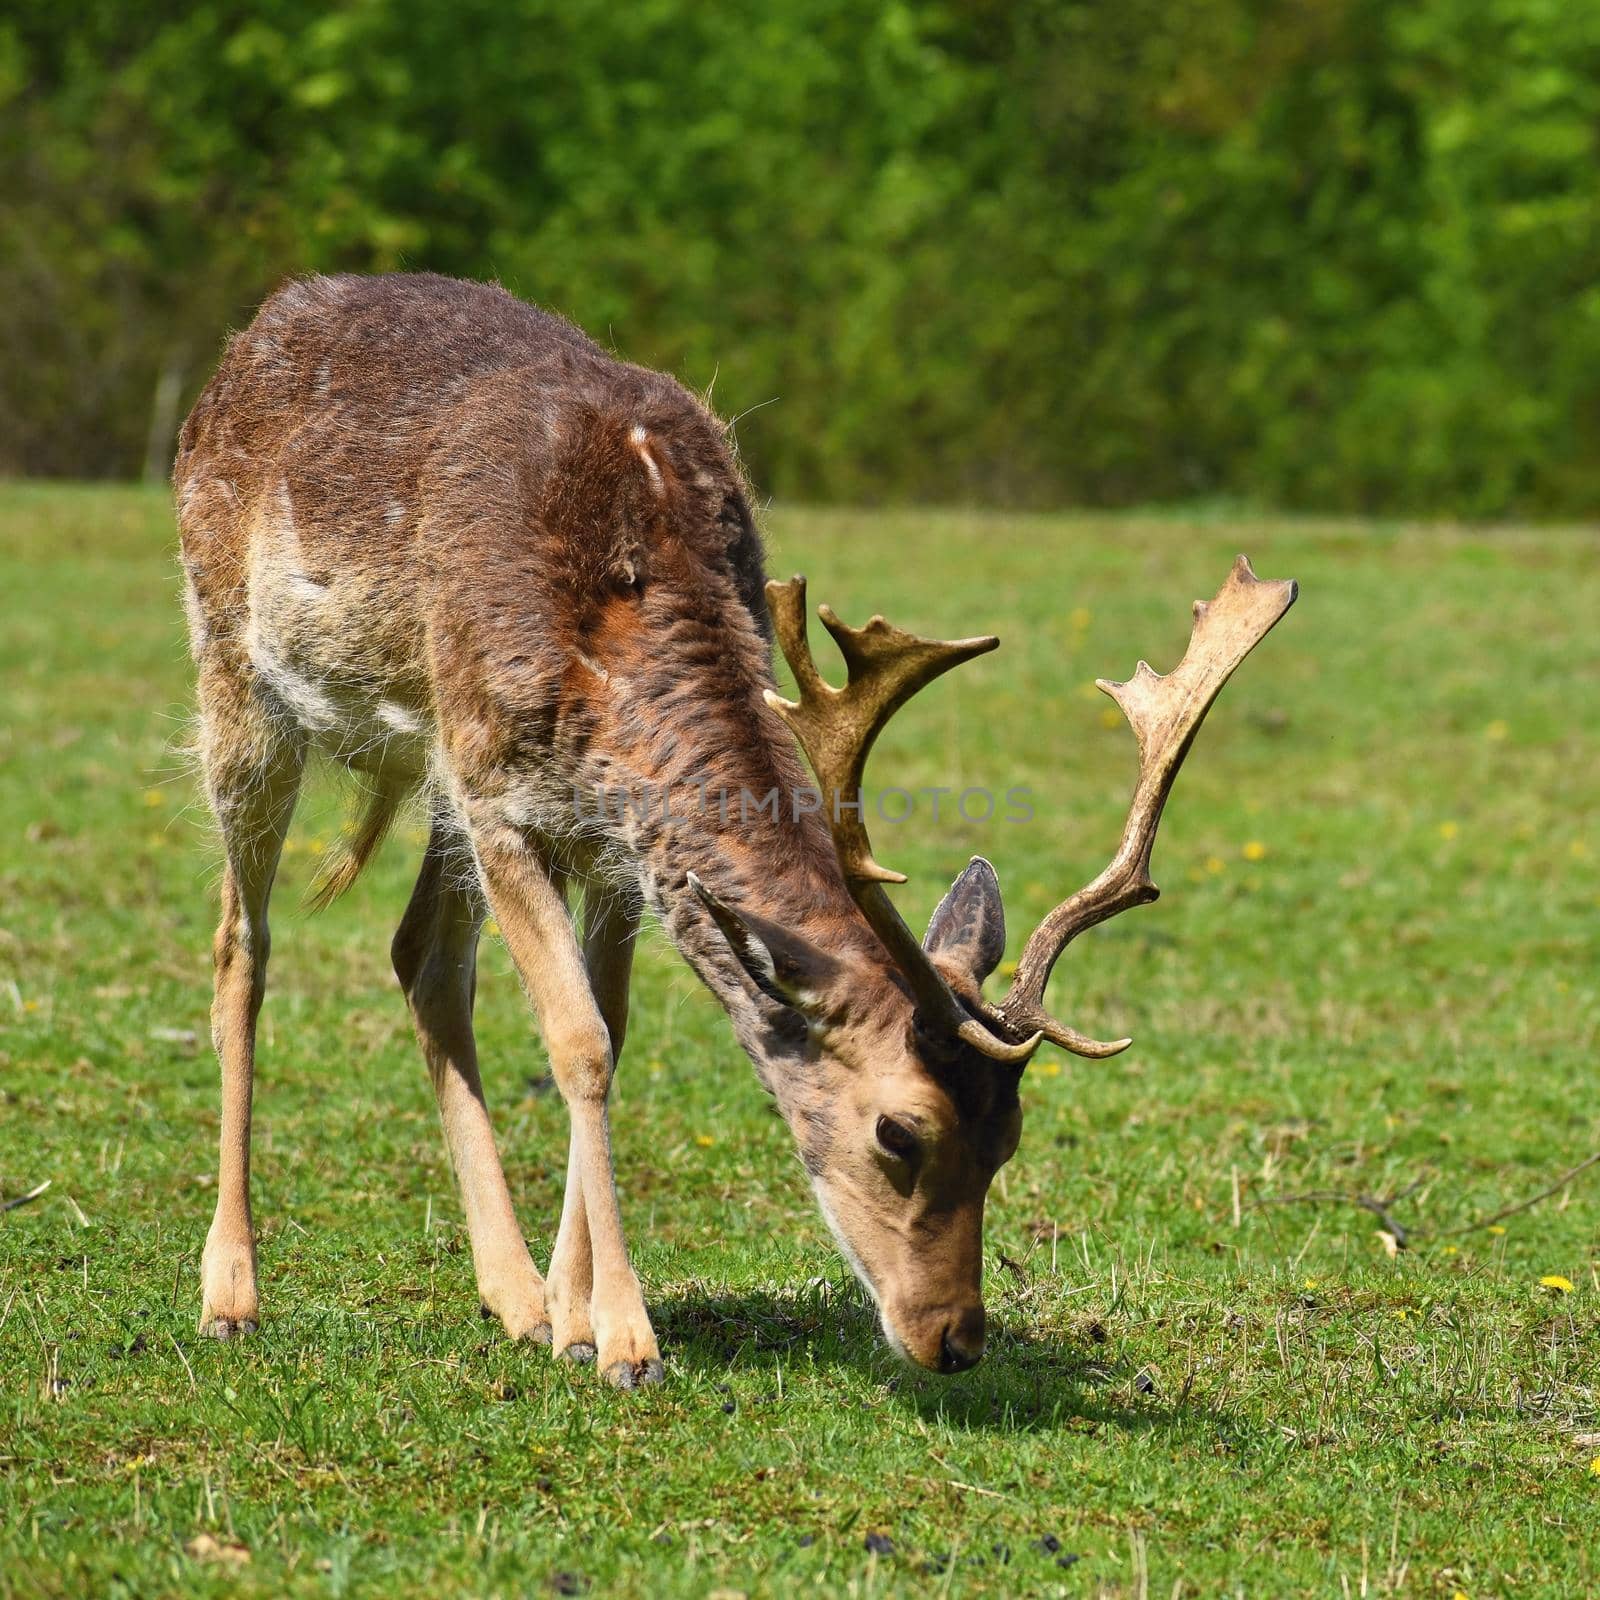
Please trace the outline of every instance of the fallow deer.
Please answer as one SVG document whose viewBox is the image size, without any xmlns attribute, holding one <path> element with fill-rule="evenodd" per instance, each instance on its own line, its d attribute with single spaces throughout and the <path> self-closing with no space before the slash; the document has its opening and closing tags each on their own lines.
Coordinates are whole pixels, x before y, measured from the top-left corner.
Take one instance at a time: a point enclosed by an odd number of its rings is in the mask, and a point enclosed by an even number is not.
<svg viewBox="0 0 1600 1600">
<path fill-rule="evenodd" d="M 1106 685 L 1139 736 L 1140 770 L 1123 841 L 1107 870 L 1051 913 L 1026 943 L 1010 993 L 993 1005 L 980 992 L 1005 945 L 997 878 L 981 857 L 961 872 L 919 943 L 884 892 L 899 876 L 874 861 L 859 806 L 864 758 L 888 716 L 936 676 L 998 642 L 918 640 L 875 617 L 859 631 L 821 610 L 849 670 L 842 690 L 821 679 L 806 643 L 804 580 L 766 586 L 748 492 L 721 424 L 673 379 L 615 360 L 575 328 L 492 287 L 421 276 L 311 278 L 282 286 L 233 342 L 182 431 L 175 475 L 205 782 L 226 851 L 212 1018 L 223 1083 L 217 1205 L 202 1259 L 201 1331 L 225 1338 L 255 1329 L 261 1314 L 248 1180 L 255 1029 L 267 977 L 269 896 L 308 754 L 318 750 L 359 775 L 365 807 L 315 890 L 324 901 L 350 885 L 408 794 L 425 794 L 432 832 L 391 952 L 431 1076 L 466 1214 L 479 1296 L 509 1334 L 597 1364 L 621 1388 L 661 1381 L 660 1353 L 622 1234 L 606 1102 L 625 1033 L 631 954 L 644 907 L 715 996 L 792 1132 L 828 1223 L 904 1358 L 949 1374 L 982 1355 L 981 1224 L 987 1188 L 1019 1143 L 1019 1075 L 1042 1041 L 1101 1058 L 1129 1043 L 1090 1040 L 1043 1009 L 1050 968 L 1075 934 L 1157 894 L 1147 870 L 1161 808 L 1199 723 L 1230 673 L 1295 599 L 1291 582 L 1259 582 L 1241 556 L 1173 673 Z M 566 1192 L 546 1279 L 537 1270 L 515 1219 L 483 1098 L 472 1028 L 478 934 L 492 914 L 530 998 L 571 1123 Z M 775 807 L 575 805 L 574 797 L 621 791 L 784 797 Z M 800 687 L 797 703 L 777 697 L 770 658 L 773 625 Z M 815 770 L 821 806 L 789 804 L 807 785 L 796 740 Z"/>
</svg>

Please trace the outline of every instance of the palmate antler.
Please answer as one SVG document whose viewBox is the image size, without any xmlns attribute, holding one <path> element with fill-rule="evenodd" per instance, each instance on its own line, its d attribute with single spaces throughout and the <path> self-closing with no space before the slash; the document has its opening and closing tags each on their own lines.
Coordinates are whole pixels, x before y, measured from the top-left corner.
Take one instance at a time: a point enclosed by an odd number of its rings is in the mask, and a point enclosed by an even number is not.
<svg viewBox="0 0 1600 1600">
<path fill-rule="evenodd" d="M 917 638 L 874 616 L 863 629 L 850 629 L 824 604 L 818 614 L 844 656 L 849 677 L 843 690 L 827 684 L 816 667 L 807 636 L 804 577 L 786 582 L 769 581 L 765 589 L 779 642 L 796 679 L 800 700 L 793 703 L 768 690 L 766 700 L 794 732 L 817 777 L 836 850 L 849 892 L 908 982 L 926 1019 L 998 1060 L 1021 1064 L 1038 1048 L 1038 1035 L 1018 1043 L 968 1014 L 932 964 L 884 891 L 884 884 L 906 882 L 905 876 L 880 866 L 873 857 L 863 815 L 860 788 L 866 758 L 879 732 L 901 705 L 944 671 L 999 646 L 994 636 L 947 642 Z"/>
<path fill-rule="evenodd" d="M 1195 624 L 1183 661 L 1164 678 L 1142 661 L 1130 681 L 1097 684 L 1119 704 L 1139 740 L 1140 768 L 1120 846 L 1106 870 L 1050 913 L 1027 941 L 1012 987 L 998 1006 L 958 999 L 889 900 L 882 885 L 906 880 L 874 861 L 862 816 L 860 785 L 866 757 L 880 729 L 903 703 L 942 672 L 998 645 L 993 637 L 947 642 L 919 639 L 875 617 L 862 629 L 849 629 L 825 606 L 818 612 L 846 659 L 847 687 L 835 690 L 819 674 L 807 642 L 804 579 L 766 585 L 777 636 L 797 681 L 801 701 L 792 703 L 769 692 L 767 700 L 794 731 L 818 778 L 841 866 L 852 896 L 908 981 L 926 1017 L 997 1060 L 1022 1064 L 1045 1038 L 1081 1056 L 1106 1057 L 1126 1048 L 1130 1040 L 1102 1042 L 1084 1036 L 1043 1010 L 1044 989 L 1057 959 L 1074 936 L 1123 910 L 1158 898 L 1148 870 L 1159 820 L 1179 768 L 1206 713 L 1233 671 L 1294 603 L 1298 588 L 1292 580 L 1259 581 L 1241 554 L 1213 602 L 1194 604 Z"/>
<path fill-rule="evenodd" d="M 1235 669 L 1294 603 L 1299 589 L 1293 580 L 1259 580 L 1244 555 L 1240 555 L 1214 600 L 1194 603 L 1195 622 L 1186 654 L 1170 675 L 1158 675 L 1141 659 L 1133 677 L 1122 684 L 1097 679 L 1097 686 L 1117 702 L 1138 738 L 1141 764 L 1121 842 L 1113 860 L 1097 878 L 1051 911 L 1027 941 L 1011 988 L 996 1009 L 1007 1033 L 1039 1031 L 1054 1042 L 1082 1054 L 1105 1056 L 1127 1048 L 1128 1038 L 1082 1050 L 1076 1036 L 1043 1011 L 1043 994 L 1053 966 L 1068 943 L 1078 934 L 1120 912 L 1159 897 L 1148 870 L 1157 828 L 1176 775 L 1210 706 Z"/>
</svg>

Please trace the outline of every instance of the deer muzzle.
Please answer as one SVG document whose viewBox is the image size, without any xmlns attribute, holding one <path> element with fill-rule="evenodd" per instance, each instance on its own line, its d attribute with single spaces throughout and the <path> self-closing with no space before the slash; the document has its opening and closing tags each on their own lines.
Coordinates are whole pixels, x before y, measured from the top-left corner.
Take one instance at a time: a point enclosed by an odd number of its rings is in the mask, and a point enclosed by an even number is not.
<svg viewBox="0 0 1600 1600">
<path fill-rule="evenodd" d="M 929 1371 L 948 1376 L 968 1370 L 981 1360 L 985 1349 L 986 1314 L 982 1302 L 975 1301 L 968 1304 L 910 1311 L 885 1306 L 882 1319 L 891 1344 L 904 1359 Z"/>
</svg>

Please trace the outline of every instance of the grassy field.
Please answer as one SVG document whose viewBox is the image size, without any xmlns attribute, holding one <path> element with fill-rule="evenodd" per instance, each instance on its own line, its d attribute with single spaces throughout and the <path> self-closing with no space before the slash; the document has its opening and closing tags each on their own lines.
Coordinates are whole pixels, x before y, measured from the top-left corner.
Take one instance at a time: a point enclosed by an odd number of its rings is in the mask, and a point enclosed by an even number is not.
<svg viewBox="0 0 1600 1600">
<path fill-rule="evenodd" d="M 1115 840 L 1132 770 L 1132 739 L 1089 681 L 1180 654 L 1192 596 L 1212 592 L 1238 548 L 1303 599 L 1226 691 L 1179 784 L 1154 865 L 1166 897 L 1075 944 L 1054 986 L 1061 1015 L 1134 1048 L 1107 1064 L 1043 1054 L 1026 1075 L 1023 1148 L 994 1188 L 988 1222 L 991 1354 L 973 1374 L 942 1382 L 897 1366 L 817 1218 L 789 1144 L 716 1010 L 657 936 L 642 955 L 615 1116 L 626 1220 L 669 1365 L 664 1390 L 622 1396 L 480 1321 L 455 1189 L 386 949 L 420 851 L 404 827 L 351 897 L 315 918 L 297 904 L 340 813 L 331 787 L 307 796 L 280 882 L 258 1084 L 256 1187 L 266 1321 L 257 1339 L 224 1347 L 196 1338 L 198 1256 L 212 1205 L 218 1095 L 206 1034 L 217 856 L 182 757 L 187 679 L 167 504 L 156 492 L 0 487 L 0 1199 L 50 1189 L 0 1216 L 0 1594 L 1186 1595 L 1573 1595 L 1600 1587 L 1600 1167 L 1490 1228 L 1473 1224 L 1542 1190 L 1600 1146 L 1595 928 L 1600 907 L 1600 545 L 1592 531 L 1472 530 L 1198 517 L 1037 518 L 775 511 L 772 560 L 855 621 L 877 607 L 922 632 L 1000 632 L 1004 648 L 943 681 L 904 713 L 873 759 L 876 784 L 1031 785 L 1037 816 L 1027 825 L 917 816 L 876 833 L 881 857 L 913 874 L 901 901 L 920 920 L 970 852 L 990 854 L 1007 888 L 1014 954 L 1038 913 L 1101 866 Z M 503 948 L 486 943 L 479 1011 L 484 1070 L 519 1214 L 541 1261 L 554 1233 L 565 1147 L 564 1118 Z M 1385 1222 L 1349 1197 L 1384 1199 L 1411 1248 L 1385 1249 Z"/>
</svg>

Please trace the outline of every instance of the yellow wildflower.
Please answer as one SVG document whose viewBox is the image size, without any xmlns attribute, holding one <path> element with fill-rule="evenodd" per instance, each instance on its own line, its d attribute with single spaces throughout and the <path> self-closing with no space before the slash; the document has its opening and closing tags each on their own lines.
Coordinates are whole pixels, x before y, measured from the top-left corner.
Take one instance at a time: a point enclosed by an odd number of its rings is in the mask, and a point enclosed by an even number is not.
<svg viewBox="0 0 1600 1600">
<path fill-rule="evenodd" d="M 1504 1225 L 1489 1225 L 1486 1230 L 1490 1235 L 1497 1236 L 1503 1236 L 1507 1231 Z"/>
<path fill-rule="evenodd" d="M 1459 824 L 1452 820 L 1442 821 L 1438 826 L 1438 833 L 1440 838 L 1447 841 L 1455 839 L 1459 832 Z"/>
<path fill-rule="evenodd" d="M 162 803 L 163 797 L 159 789 L 152 788 L 144 791 L 142 798 L 144 806 L 148 808 L 158 808 Z"/>
<path fill-rule="evenodd" d="M 1120 711 L 1114 706 L 1105 706 L 1099 713 L 1099 722 L 1102 727 L 1108 729 L 1117 729 L 1121 724 L 1123 719 Z"/>
<path fill-rule="evenodd" d="M 1259 840 L 1250 840 L 1245 843 L 1241 852 L 1245 860 L 1252 862 L 1260 862 L 1267 856 L 1268 852 L 1267 846 Z"/>
<path fill-rule="evenodd" d="M 1031 1068 L 1035 1076 L 1055 1077 L 1060 1075 L 1062 1070 L 1061 1063 L 1054 1059 L 1048 1059 L 1042 1062 L 1035 1062 Z"/>
<path fill-rule="evenodd" d="M 1488 723 L 1484 730 L 1484 738 L 1493 741 L 1501 741 L 1507 738 L 1509 731 L 1509 724 L 1504 719 L 1495 719 Z"/>
<path fill-rule="evenodd" d="M 1073 628 L 1080 631 L 1088 628 L 1092 620 L 1092 614 L 1087 608 L 1079 606 L 1073 609 L 1068 616 L 1069 625 Z"/>
<path fill-rule="evenodd" d="M 1564 1276 L 1557 1274 L 1545 1274 L 1539 1280 L 1540 1286 L 1564 1294 L 1570 1294 L 1574 1292 L 1574 1285 L 1572 1281 Z"/>
<path fill-rule="evenodd" d="M 1204 867 L 1207 874 L 1216 875 L 1223 873 L 1226 869 L 1226 862 L 1219 856 L 1212 854 L 1205 859 Z"/>
<path fill-rule="evenodd" d="M 713 1136 L 706 1134 L 701 1134 L 696 1136 L 696 1144 L 703 1148 L 710 1148 L 714 1146 L 716 1141 Z"/>
<path fill-rule="evenodd" d="M 1590 1475 L 1600 1477 L 1600 1457 L 1596 1457 L 1591 1461 L 1589 1469 Z"/>
<path fill-rule="evenodd" d="M 1304 1289 L 1311 1290 L 1315 1289 L 1318 1285 L 1319 1280 L 1309 1276 L 1304 1279 Z"/>
</svg>

